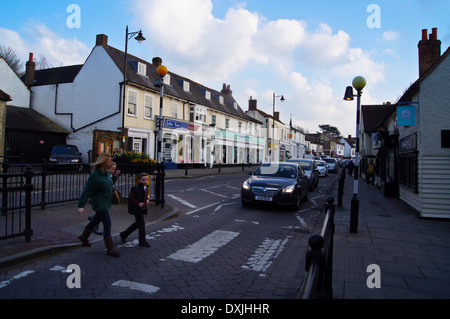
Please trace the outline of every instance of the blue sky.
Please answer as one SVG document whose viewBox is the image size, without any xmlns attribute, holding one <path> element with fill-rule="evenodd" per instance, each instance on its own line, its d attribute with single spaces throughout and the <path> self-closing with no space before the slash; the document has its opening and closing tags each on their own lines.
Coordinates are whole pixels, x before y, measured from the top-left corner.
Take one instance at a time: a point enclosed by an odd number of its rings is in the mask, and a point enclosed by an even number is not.
<svg viewBox="0 0 450 319">
<path fill-rule="evenodd" d="M 368 80 L 362 99 L 362 104 L 375 104 L 389 101 L 393 102 L 418 78 L 417 45 L 423 29 L 438 28 L 438 39 L 442 40 L 441 53 L 450 46 L 450 1 L 446 0 L 343 0 L 329 1 L 281 0 L 277 1 L 255 0 L 157 0 L 33 1 L 17 0 L 12 2 L 3 0 L 1 7 L 4 14 L 0 23 L 0 43 L 12 47 L 23 61 L 27 61 L 29 52 L 33 52 L 37 60 L 44 56 L 51 67 L 83 63 L 94 46 L 96 34 L 103 33 L 109 35 L 109 44 L 119 49 L 124 49 L 125 28 L 128 24 L 130 31 L 142 30 L 147 40 L 141 44 L 130 40 L 129 53 L 150 61 L 158 55 L 169 70 L 217 90 L 221 89 L 223 83 L 230 85 L 236 100 L 245 111 L 250 96 L 258 100 L 258 107 L 267 112 L 273 112 L 272 94 L 285 95 L 285 102 L 276 101 L 276 111 L 280 111 L 281 119 L 287 124 L 291 115 L 295 124 L 311 132 L 317 131 L 320 124 L 330 124 L 339 128 L 344 136 L 355 134 L 355 121 L 356 103 L 342 101 L 345 88 L 355 76 L 362 75 Z M 80 26 L 71 27 L 70 22 L 75 11 L 67 10 L 70 4 L 78 5 Z"/>
</svg>

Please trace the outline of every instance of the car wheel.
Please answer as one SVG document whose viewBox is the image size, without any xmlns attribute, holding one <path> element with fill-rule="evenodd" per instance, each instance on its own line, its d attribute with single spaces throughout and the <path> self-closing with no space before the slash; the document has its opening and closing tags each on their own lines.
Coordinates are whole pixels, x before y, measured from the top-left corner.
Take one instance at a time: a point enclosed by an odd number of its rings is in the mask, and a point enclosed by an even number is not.
<svg viewBox="0 0 450 319">
<path fill-rule="evenodd" d="M 295 203 L 293 204 L 292 209 L 294 211 L 298 211 L 299 207 L 300 209 L 301 198 L 301 194 L 299 194 Z"/>
<path fill-rule="evenodd" d="M 242 200 L 241 201 L 241 205 L 244 207 L 248 207 L 249 205 L 250 204 Z"/>
</svg>

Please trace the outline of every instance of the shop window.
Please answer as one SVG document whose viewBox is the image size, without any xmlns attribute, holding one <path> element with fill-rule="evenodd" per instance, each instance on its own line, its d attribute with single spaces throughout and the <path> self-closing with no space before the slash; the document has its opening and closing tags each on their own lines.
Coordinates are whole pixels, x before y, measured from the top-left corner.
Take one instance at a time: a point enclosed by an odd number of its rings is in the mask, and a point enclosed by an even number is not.
<svg viewBox="0 0 450 319">
<path fill-rule="evenodd" d="M 417 154 L 415 151 L 414 153 L 404 154 L 399 155 L 399 183 L 403 186 L 417 193 L 418 193 L 418 163 Z"/>
<path fill-rule="evenodd" d="M 113 141 L 108 139 L 102 139 L 98 141 L 98 154 L 103 153 L 112 154 L 113 146 Z"/>
</svg>

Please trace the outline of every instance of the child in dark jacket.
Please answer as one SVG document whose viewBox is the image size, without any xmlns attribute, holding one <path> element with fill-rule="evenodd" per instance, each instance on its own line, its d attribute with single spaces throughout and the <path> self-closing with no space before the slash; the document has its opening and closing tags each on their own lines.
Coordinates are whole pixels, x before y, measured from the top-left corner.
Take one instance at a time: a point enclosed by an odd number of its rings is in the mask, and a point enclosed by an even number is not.
<svg viewBox="0 0 450 319">
<path fill-rule="evenodd" d="M 139 230 L 139 246 L 144 247 L 150 247 L 150 244 L 146 240 L 144 215 L 148 214 L 147 213 L 147 206 L 149 203 L 148 195 L 149 197 L 149 191 L 148 182 L 149 178 L 147 173 L 140 173 L 139 176 L 139 184 L 131 189 L 128 199 L 128 209 L 129 213 L 135 216 L 135 222 L 129 226 L 126 230 L 120 233 L 122 243 L 125 243 L 128 236 L 137 229 Z"/>
</svg>

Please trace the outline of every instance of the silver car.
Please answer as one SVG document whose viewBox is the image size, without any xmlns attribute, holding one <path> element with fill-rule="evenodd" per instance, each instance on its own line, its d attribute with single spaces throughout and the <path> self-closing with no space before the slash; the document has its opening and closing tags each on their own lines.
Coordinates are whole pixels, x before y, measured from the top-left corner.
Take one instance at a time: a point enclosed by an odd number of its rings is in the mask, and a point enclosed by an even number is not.
<svg viewBox="0 0 450 319">
<path fill-rule="evenodd" d="M 317 160 L 314 162 L 316 162 L 319 173 L 319 176 L 323 177 L 328 176 L 328 166 L 326 162 L 322 160 Z"/>
<path fill-rule="evenodd" d="M 331 172 L 337 172 L 338 170 L 338 164 L 336 159 L 334 158 L 324 158 L 324 160 L 328 165 L 328 170 Z"/>
<path fill-rule="evenodd" d="M 309 191 L 313 191 L 314 188 L 318 186 L 319 180 L 319 172 L 317 168 L 317 166 L 314 160 L 310 159 L 292 159 L 292 158 L 287 161 L 290 162 L 295 162 L 299 164 L 303 169 L 305 173 L 308 177 L 308 181 Z"/>
</svg>

